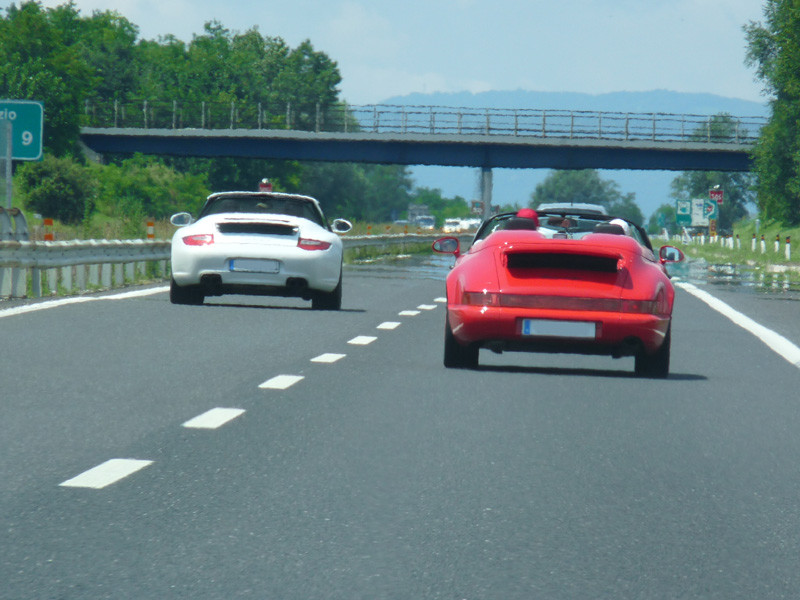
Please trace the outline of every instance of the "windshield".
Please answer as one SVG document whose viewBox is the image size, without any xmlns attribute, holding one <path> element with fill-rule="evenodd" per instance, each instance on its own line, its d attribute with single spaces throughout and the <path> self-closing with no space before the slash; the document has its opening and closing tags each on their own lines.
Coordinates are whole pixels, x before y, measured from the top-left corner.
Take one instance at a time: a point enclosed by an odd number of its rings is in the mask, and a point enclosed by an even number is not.
<svg viewBox="0 0 800 600">
<path fill-rule="evenodd" d="M 199 218 L 214 214 L 231 213 L 251 213 L 285 215 L 304 218 L 325 227 L 323 217 L 313 202 L 298 196 L 281 196 L 250 194 L 227 195 L 210 198 L 200 213 Z"/>
</svg>

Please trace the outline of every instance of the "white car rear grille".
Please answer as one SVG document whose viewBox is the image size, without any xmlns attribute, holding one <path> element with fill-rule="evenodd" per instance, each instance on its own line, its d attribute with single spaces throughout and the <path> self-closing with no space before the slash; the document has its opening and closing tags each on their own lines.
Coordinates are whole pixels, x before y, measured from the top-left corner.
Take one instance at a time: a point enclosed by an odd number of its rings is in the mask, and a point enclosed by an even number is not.
<svg viewBox="0 0 800 600">
<path fill-rule="evenodd" d="M 243 234 L 270 235 L 295 236 L 298 232 L 298 228 L 292 225 L 271 223 L 219 223 L 217 226 L 218 231 L 223 234 Z"/>
</svg>

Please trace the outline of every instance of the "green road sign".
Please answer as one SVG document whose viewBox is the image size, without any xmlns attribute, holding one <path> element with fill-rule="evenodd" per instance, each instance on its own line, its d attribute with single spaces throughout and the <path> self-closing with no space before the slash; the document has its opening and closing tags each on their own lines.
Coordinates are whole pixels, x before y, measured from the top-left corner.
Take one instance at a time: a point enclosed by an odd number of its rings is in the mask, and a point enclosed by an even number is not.
<svg viewBox="0 0 800 600">
<path fill-rule="evenodd" d="M 0 127 L 7 128 L 7 123 L 11 122 L 13 139 L 12 148 L 12 160 L 42 160 L 43 112 L 42 102 L 21 100 L 0 100 Z M 5 154 L 5 147 L 0 150 L 0 155 Z"/>
<path fill-rule="evenodd" d="M 686 226 L 692 226 L 692 200 L 676 200 L 676 224 L 681 227 Z"/>
</svg>

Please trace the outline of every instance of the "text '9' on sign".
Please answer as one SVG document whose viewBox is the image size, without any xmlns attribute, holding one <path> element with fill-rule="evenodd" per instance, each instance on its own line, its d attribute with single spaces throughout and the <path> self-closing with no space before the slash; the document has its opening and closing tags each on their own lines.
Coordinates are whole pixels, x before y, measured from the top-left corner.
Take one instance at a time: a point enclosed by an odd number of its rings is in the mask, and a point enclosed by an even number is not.
<svg viewBox="0 0 800 600">
<path fill-rule="evenodd" d="M 0 100 L 0 139 L 3 143 L 0 149 L 0 156 L 5 156 L 7 144 L 6 138 L 9 123 L 11 124 L 12 146 L 12 160 L 42 160 L 43 112 L 43 104 L 37 101 L 17 100 Z"/>
</svg>

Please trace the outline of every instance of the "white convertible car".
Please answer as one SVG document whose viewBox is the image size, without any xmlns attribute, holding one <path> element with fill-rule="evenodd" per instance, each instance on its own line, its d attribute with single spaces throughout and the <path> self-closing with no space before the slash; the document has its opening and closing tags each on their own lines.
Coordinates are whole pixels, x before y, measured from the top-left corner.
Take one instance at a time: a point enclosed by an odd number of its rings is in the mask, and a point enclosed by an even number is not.
<svg viewBox="0 0 800 600">
<path fill-rule="evenodd" d="M 267 192 L 226 192 L 209 195 L 196 221 L 186 212 L 171 216 L 172 224 L 180 227 L 173 236 L 171 251 L 172 274 L 170 299 L 173 304 L 202 304 L 206 296 L 236 294 L 300 297 L 311 301 L 313 309 L 336 310 L 341 309 L 343 244 L 337 234 L 349 231 L 353 225 L 342 219 L 333 220 L 333 229 L 328 224 L 316 199 L 302 195 Z"/>
</svg>

